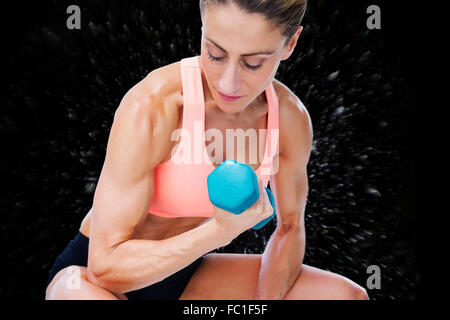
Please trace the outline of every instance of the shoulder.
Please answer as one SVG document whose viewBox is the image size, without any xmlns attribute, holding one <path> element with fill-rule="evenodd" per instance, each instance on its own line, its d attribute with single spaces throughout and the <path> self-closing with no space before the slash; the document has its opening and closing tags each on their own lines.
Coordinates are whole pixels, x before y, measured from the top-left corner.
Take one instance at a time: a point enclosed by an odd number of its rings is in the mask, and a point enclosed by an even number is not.
<svg viewBox="0 0 450 320">
<path fill-rule="evenodd" d="M 122 106 L 122 101 L 131 102 L 133 103 L 127 103 L 125 109 L 129 108 L 134 109 L 139 109 L 143 112 L 159 112 L 170 113 L 174 108 L 181 95 L 181 77 L 179 73 L 179 61 L 171 64 L 161 67 L 152 71 L 126 92 L 118 109 L 119 110 Z"/>
<path fill-rule="evenodd" d="M 152 149 L 161 151 L 161 158 L 164 158 L 167 148 L 170 148 L 171 134 L 177 128 L 179 121 L 179 104 L 182 103 L 182 97 L 180 89 L 181 83 L 179 72 L 179 63 L 177 62 L 154 70 L 148 74 L 140 81 L 127 91 L 123 97 L 114 115 L 114 122 L 121 123 L 128 123 L 127 127 L 136 130 L 146 131 L 153 138 L 152 141 L 159 144 L 158 146 L 152 145 Z M 143 133 L 142 137 L 146 137 Z"/>
<path fill-rule="evenodd" d="M 307 109 L 300 99 L 288 87 L 278 80 L 274 79 L 273 84 L 279 100 L 279 118 L 280 140 L 280 155 L 293 154 L 294 152 L 303 153 L 294 155 L 298 158 L 302 156 L 308 158 L 311 150 L 313 135 L 312 123 Z"/>
</svg>

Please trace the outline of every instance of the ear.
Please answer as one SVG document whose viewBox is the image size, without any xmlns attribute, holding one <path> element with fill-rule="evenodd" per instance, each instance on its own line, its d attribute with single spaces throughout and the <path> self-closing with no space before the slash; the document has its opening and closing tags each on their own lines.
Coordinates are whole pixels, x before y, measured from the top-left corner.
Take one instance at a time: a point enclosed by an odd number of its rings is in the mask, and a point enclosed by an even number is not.
<svg viewBox="0 0 450 320">
<path fill-rule="evenodd" d="M 304 27 L 300 26 L 299 27 L 289 41 L 289 42 L 286 47 L 281 59 L 283 61 L 288 59 L 294 50 L 294 47 L 295 49 L 299 37 Z"/>
</svg>

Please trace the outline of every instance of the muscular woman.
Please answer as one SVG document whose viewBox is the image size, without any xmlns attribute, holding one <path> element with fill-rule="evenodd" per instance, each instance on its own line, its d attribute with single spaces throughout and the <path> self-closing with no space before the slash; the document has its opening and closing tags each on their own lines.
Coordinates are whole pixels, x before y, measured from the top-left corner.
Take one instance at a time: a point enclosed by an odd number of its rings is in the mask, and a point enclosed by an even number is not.
<svg viewBox="0 0 450 320">
<path fill-rule="evenodd" d="M 202 27 L 201 52 L 199 56 L 189 57 L 152 71 L 125 94 L 115 113 L 108 141 L 105 159 L 94 196 L 92 207 L 82 221 L 79 232 L 57 259 L 49 274 L 45 299 L 368 299 L 366 291 L 354 282 L 340 275 L 303 264 L 305 245 L 304 214 L 308 189 L 307 167 L 312 143 L 312 125 L 307 110 L 298 97 L 275 77 L 279 64 L 292 54 L 303 28 L 301 23 L 306 7 L 306 0 L 200 0 Z M 257 202 L 239 216 L 215 207 L 207 199 L 206 176 L 226 159 L 238 160 L 251 166 L 257 174 L 261 192 Z M 263 188 L 269 181 L 276 200 L 277 225 L 267 244 L 263 254 L 223 254 L 210 252 L 230 243 L 236 237 L 270 215 L 273 209 Z M 227 137 L 228 130 L 252 130 L 259 133 L 252 145 L 236 146 L 228 140 L 208 139 L 208 131 Z M 193 145 L 200 146 L 200 163 L 175 162 L 173 157 L 189 151 Z M 178 129 L 183 129 L 189 135 L 181 134 L 181 139 L 173 139 Z M 256 142 L 259 156 L 255 162 L 251 154 Z M 277 148 L 270 147 L 273 140 Z"/>
</svg>

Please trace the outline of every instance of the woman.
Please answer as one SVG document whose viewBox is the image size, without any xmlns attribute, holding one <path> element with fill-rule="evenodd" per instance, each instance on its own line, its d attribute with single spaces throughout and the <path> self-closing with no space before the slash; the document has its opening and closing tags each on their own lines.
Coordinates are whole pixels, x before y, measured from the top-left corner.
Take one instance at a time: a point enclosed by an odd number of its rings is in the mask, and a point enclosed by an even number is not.
<svg viewBox="0 0 450 320">
<path fill-rule="evenodd" d="M 105 160 L 95 193 L 92 207 L 82 222 L 78 235 L 57 259 L 49 275 L 45 299 L 367 299 L 366 290 L 347 278 L 303 264 L 305 244 L 304 215 L 308 186 L 306 169 L 312 144 L 312 130 L 310 118 L 303 104 L 287 87 L 274 78 L 279 64 L 292 54 L 302 30 L 300 24 L 306 8 L 306 0 L 200 0 L 202 40 L 200 56 L 188 58 L 153 71 L 127 93 L 116 111 L 109 138 Z M 207 199 L 206 176 L 225 159 L 234 159 L 249 164 L 257 173 L 261 195 L 256 203 L 239 216 L 214 207 Z M 210 252 L 229 243 L 240 234 L 270 215 L 273 209 L 263 188 L 269 181 L 276 200 L 277 226 L 262 254 L 219 254 Z M 238 158 L 234 157 L 235 147 L 226 133 L 231 129 L 260 131 L 257 138 L 261 158 L 251 162 L 255 141 L 238 149 Z M 202 162 L 198 163 L 174 161 L 190 155 L 192 150 Z M 208 139 L 208 132 L 216 133 L 214 141 Z M 181 139 L 173 138 L 182 129 Z"/>
</svg>

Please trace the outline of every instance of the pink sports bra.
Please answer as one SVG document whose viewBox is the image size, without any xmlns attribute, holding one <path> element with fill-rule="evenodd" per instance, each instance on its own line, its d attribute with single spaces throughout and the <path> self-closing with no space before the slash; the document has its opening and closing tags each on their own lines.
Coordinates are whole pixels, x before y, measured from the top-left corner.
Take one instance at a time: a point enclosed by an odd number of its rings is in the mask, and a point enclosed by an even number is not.
<svg viewBox="0 0 450 320">
<path fill-rule="evenodd" d="M 184 106 L 180 141 L 168 161 L 160 164 L 154 170 L 154 193 L 149 213 L 154 215 L 171 218 L 180 217 L 213 217 L 213 206 L 209 199 L 207 185 L 207 176 L 216 168 L 209 157 L 205 143 L 205 127 L 204 123 L 205 115 L 205 105 L 199 60 L 199 56 L 181 59 L 180 66 L 182 79 L 183 99 Z M 266 188 L 273 171 L 273 157 L 277 155 L 278 149 L 278 98 L 271 82 L 265 90 L 268 103 L 268 119 L 266 140 L 263 160 L 255 172 L 258 178 L 262 178 Z"/>
</svg>

